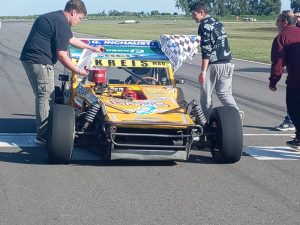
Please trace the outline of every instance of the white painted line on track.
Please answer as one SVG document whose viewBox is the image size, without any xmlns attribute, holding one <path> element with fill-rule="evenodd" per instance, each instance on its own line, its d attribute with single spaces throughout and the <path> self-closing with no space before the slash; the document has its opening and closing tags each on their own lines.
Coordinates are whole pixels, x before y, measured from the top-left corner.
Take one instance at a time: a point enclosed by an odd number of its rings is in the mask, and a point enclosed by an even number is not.
<svg viewBox="0 0 300 225">
<path fill-rule="evenodd" d="M 264 65 L 270 66 L 272 64 L 260 62 L 254 61 L 243 59 L 233 58 L 233 60 L 242 61 L 252 63 Z"/>
<path fill-rule="evenodd" d="M 292 133 L 288 134 L 287 133 L 283 134 L 253 134 L 249 133 L 251 134 L 243 134 L 243 136 L 283 136 L 294 137 Z"/>
<path fill-rule="evenodd" d="M 0 147 L 39 147 L 33 141 L 35 138 L 36 134 L 34 133 L 0 133 Z"/>
<path fill-rule="evenodd" d="M 244 152 L 249 155 L 259 160 L 300 160 L 300 152 L 297 151 L 288 147 L 284 147 L 280 146 L 276 147 L 256 146 L 244 146 L 243 151 Z"/>
<path fill-rule="evenodd" d="M 15 148 L 17 147 L 44 148 L 46 147 L 42 146 L 37 145 L 32 141 L 35 139 L 36 135 L 35 133 L 0 133 L 0 147 L 5 148 L 13 147 Z M 94 160 L 100 160 L 99 156 L 92 152 L 85 149 L 78 148 L 74 148 L 73 154 L 72 156 L 72 160 L 87 160 L 91 161 Z"/>
</svg>

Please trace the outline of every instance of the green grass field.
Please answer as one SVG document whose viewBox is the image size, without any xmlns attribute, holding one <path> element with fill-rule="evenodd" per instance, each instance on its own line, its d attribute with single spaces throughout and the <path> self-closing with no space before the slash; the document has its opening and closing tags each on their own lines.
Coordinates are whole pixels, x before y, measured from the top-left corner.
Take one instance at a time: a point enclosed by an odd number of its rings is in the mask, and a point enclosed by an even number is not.
<svg viewBox="0 0 300 225">
<path fill-rule="evenodd" d="M 123 20 L 91 20 L 85 21 L 75 27 L 74 31 L 82 33 L 91 34 L 98 36 L 119 39 L 159 39 L 161 34 L 197 34 L 198 25 L 193 20 L 181 19 L 167 20 L 141 20 L 140 23 L 132 24 L 118 24 Z M 274 22 L 259 22 L 255 23 L 251 22 L 223 22 L 228 35 L 231 48 L 233 53 L 233 57 L 237 58 L 270 63 L 270 52 L 273 39 L 277 34 L 276 27 Z"/>
</svg>

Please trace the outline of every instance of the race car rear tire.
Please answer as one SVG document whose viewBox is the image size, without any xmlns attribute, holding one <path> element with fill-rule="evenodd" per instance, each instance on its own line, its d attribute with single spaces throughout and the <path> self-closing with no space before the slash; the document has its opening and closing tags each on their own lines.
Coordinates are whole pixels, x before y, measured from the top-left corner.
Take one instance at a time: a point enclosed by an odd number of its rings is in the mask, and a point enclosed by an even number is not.
<svg viewBox="0 0 300 225">
<path fill-rule="evenodd" d="M 211 131 L 216 134 L 212 136 L 210 140 L 211 144 L 210 145 L 211 152 L 214 160 L 219 163 L 234 163 L 239 161 L 241 157 L 242 153 L 243 141 L 243 136 L 242 125 L 239 113 L 234 107 L 226 106 L 214 108 L 212 114 L 210 118 L 209 126 Z"/>
<path fill-rule="evenodd" d="M 69 106 L 65 105 L 54 105 L 52 110 L 51 110 L 49 122 L 48 147 L 48 162 L 58 164 L 67 164 L 70 162 L 72 155 L 74 143 L 75 129 L 75 113 L 73 108 Z"/>
</svg>

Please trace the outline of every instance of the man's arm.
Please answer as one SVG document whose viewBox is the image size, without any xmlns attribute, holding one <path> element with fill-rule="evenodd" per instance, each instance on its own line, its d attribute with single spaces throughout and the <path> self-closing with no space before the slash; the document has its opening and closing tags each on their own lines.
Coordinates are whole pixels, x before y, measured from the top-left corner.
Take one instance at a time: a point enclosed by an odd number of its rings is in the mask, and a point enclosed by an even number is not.
<svg viewBox="0 0 300 225">
<path fill-rule="evenodd" d="M 200 70 L 199 78 L 198 76 L 199 82 L 200 84 L 204 84 L 204 83 L 206 79 L 206 74 L 208 67 L 209 63 L 209 59 L 202 59 L 201 72 Z"/>
<path fill-rule="evenodd" d="M 89 49 L 93 51 L 94 52 L 104 52 L 105 50 L 106 49 L 102 46 L 99 46 L 93 47 L 83 42 L 79 39 L 73 36 L 69 41 L 69 43 L 73 46 L 77 48 L 84 49 Z"/>
<path fill-rule="evenodd" d="M 206 76 L 206 72 L 208 68 L 209 62 L 210 57 L 212 52 L 212 48 L 210 40 L 210 35 L 211 31 L 204 27 L 204 26 L 199 28 L 199 34 L 201 37 L 201 47 L 202 57 L 201 70 L 198 79 L 200 84 L 204 84 Z"/>
<path fill-rule="evenodd" d="M 67 68 L 73 72 L 84 76 L 88 75 L 88 70 L 84 69 L 80 70 L 79 69 L 76 65 L 74 65 L 69 56 L 67 51 L 63 51 L 59 50 L 57 52 L 57 56 L 60 62 Z"/>
<path fill-rule="evenodd" d="M 271 71 L 269 79 L 270 83 L 269 84 L 269 89 L 273 91 L 276 91 L 276 85 L 281 78 L 282 75 L 284 71 L 285 61 L 285 54 L 284 45 L 281 38 L 280 39 L 280 35 L 278 35 L 274 40 L 272 45 L 271 56 L 272 65 L 271 66 Z"/>
<path fill-rule="evenodd" d="M 80 70 L 79 69 L 78 67 L 74 65 L 69 56 L 67 51 L 59 50 L 57 50 L 57 56 L 60 62 L 71 71 L 80 75 L 86 76 L 88 74 L 88 70 L 84 69 Z M 73 36 L 69 41 L 70 42 L 68 43 L 77 48 L 84 49 L 89 49 L 93 51 L 94 52 L 102 52 L 106 50 L 101 46 L 94 47 L 87 44 L 83 42 L 79 39 Z"/>
</svg>

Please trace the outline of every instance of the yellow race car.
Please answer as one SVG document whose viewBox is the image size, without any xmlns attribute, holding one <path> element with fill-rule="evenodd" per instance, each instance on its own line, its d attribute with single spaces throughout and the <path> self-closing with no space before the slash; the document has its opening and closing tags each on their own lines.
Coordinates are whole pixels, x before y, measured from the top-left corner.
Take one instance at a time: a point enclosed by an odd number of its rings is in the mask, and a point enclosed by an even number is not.
<svg viewBox="0 0 300 225">
<path fill-rule="evenodd" d="M 242 153 L 242 127 L 238 112 L 233 107 L 221 107 L 215 108 L 210 120 L 206 121 L 201 109 L 195 101 L 187 102 L 181 89 L 175 85 L 183 84 L 184 80 L 175 78 L 172 64 L 167 56 L 161 51 L 160 41 L 130 40 L 84 39 L 83 41 L 92 45 L 103 45 L 107 51 L 101 54 L 92 53 L 87 54 L 78 49 L 70 48 L 70 56 L 75 64 L 79 64 L 85 61 L 85 66 L 89 66 L 90 74 L 86 77 L 82 77 L 74 73 L 70 75 L 66 74 L 58 76 L 62 83 L 61 87 L 56 87 L 56 93 L 55 104 L 51 111 L 49 120 L 48 157 L 49 162 L 56 163 L 68 163 L 71 159 L 74 146 L 92 146 L 104 159 L 115 160 L 166 160 L 181 161 L 188 160 L 193 142 L 202 148 L 210 148 L 214 159 L 221 163 L 233 163 L 239 161 Z M 82 59 L 85 53 L 86 58 Z"/>
</svg>

